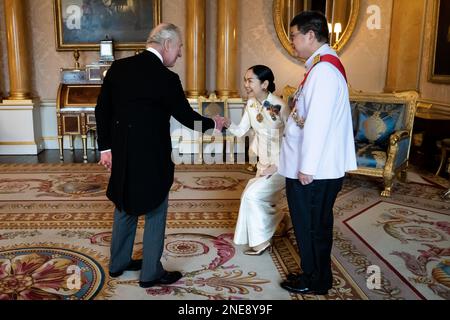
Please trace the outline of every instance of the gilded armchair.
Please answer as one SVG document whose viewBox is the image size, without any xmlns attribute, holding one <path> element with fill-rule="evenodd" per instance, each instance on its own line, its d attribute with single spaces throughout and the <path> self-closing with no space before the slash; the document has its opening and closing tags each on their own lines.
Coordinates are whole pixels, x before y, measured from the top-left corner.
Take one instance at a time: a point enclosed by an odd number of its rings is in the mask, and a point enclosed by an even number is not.
<svg viewBox="0 0 450 320">
<path fill-rule="evenodd" d="M 390 197 L 395 176 L 402 180 L 406 179 L 406 174 L 412 137 L 412 133 L 418 93 L 414 91 L 409 91 L 394 93 L 366 93 L 351 91 L 350 98 L 355 136 L 355 143 L 358 169 L 350 173 L 384 178 L 384 188 L 380 196 Z"/>
<path fill-rule="evenodd" d="M 350 102 L 352 113 L 358 169 L 349 173 L 384 178 L 384 188 L 380 195 L 390 197 L 395 176 L 399 176 L 402 180 L 406 178 L 406 171 L 408 164 L 414 118 L 418 93 L 413 91 L 408 91 L 396 93 L 363 93 L 350 90 Z M 283 98 L 287 103 L 291 98 L 296 89 L 287 85 L 283 90 Z"/>
</svg>

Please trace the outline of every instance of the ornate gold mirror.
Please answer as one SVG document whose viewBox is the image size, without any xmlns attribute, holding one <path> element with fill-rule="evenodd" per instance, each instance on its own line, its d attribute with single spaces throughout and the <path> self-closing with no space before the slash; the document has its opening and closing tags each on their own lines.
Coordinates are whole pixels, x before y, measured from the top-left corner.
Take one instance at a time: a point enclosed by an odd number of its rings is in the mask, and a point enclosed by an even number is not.
<svg viewBox="0 0 450 320">
<path fill-rule="evenodd" d="M 318 10 L 325 14 L 329 23 L 330 37 L 330 45 L 338 52 L 342 49 L 352 35 L 356 24 L 359 11 L 359 0 L 274 0 L 273 7 L 273 15 L 274 23 L 277 35 L 283 46 L 292 56 L 296 56 L 288 37 L 290 28 L 289 25 L 294 16 L 305 10 Z"/>
</svg>

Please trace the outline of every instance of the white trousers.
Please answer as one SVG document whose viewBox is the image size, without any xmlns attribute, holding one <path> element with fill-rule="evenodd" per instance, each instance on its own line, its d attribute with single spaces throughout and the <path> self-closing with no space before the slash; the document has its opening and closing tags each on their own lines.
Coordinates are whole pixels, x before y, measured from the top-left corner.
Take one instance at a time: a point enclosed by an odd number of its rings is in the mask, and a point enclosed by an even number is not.
<svg viewBox="0 0 450 320">
<path fill-rule="evenodd" d="M 276 205 L 281 196 L 281 192 L 285 187 L 285 177 L 275 173 L 269 179 L 267 176 L 255 177 L 249 181 L 241 197 L 241 202 L 234 237 L 234 243 L 238 245 L 245 244 L 249 244 L 250 247 L 254 247 L 262 243 L 271 239 L 278 225 L 283 217 L 283 213 L 276 210 Z"/>
</svg>

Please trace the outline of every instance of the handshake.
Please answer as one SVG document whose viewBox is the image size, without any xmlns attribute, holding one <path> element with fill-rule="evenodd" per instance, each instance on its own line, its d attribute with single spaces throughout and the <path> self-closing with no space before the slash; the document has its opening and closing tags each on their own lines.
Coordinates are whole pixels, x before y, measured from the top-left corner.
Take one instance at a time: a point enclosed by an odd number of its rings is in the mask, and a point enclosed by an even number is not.
<svg viewBox="0 0 450 320">
<path fill-rule="evenodd" d="M 219 131 L 222 131 L 223 127 L 224 127 L 228 128 L 231 124 L 231 120 L 225 117 L 222 117 L 218 115 L 215 115 L 212 119 L 214 120 L 216 125 L 215 129 Z"/>
</svg>

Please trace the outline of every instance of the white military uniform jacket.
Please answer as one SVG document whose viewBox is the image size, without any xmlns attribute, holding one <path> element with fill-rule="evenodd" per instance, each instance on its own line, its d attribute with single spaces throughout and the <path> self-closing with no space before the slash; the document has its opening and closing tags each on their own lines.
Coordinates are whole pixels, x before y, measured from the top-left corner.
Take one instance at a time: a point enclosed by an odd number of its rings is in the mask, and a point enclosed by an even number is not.
<svg viewBox="0 0 450 320">
<path fill-rule="evenodd" d="M 279 174 L 292 179 L 297 179 L 299 172 L 310 175 L 315 179 L 336 179 L 344 176 L 345 172 L 357 169 L 349 94 L 346 80 L 337 68 L 328 62 L 321 62 L 313 66 L 314 56 L 329 54 L 337 56 L 335 52 L 325 43 L 305 62 L 307 72 L 313 67 L 303 86 L 297 93 L 296 107 L 298 116 L 305 118 L 304 127 L 300 128 L 291 115 L 286 125 L 281 151 L 280 159 Z"/>
<path fill-rule="evenodd" d="M 243 137 L 252 127 L 255 132 L 255 136 L 250 146 L 250 151 L 259 157 L 258 165 L 258 169 L 263 170 L 271 165 L 279 165 L 279 160 L 282 134 L 283 134 L 285 124 L 289 115 L 289 111 L 283 100 L 273 94 L 269 93 L 266 100 L 273 105 L 280 105 L 281 109 L 275 121 L 271 118 L 270 113 L 267 109 L 263 107 L 264 101 L 260 104 L 255 98 L 250 98 L 247 103 L 239 125 L 231 124 L 228 130 L 234 135 L 238 137 Z M 258 112 L 262 114 L 263 118 L 262 122 L 257 121 Z"/>
</svg>

